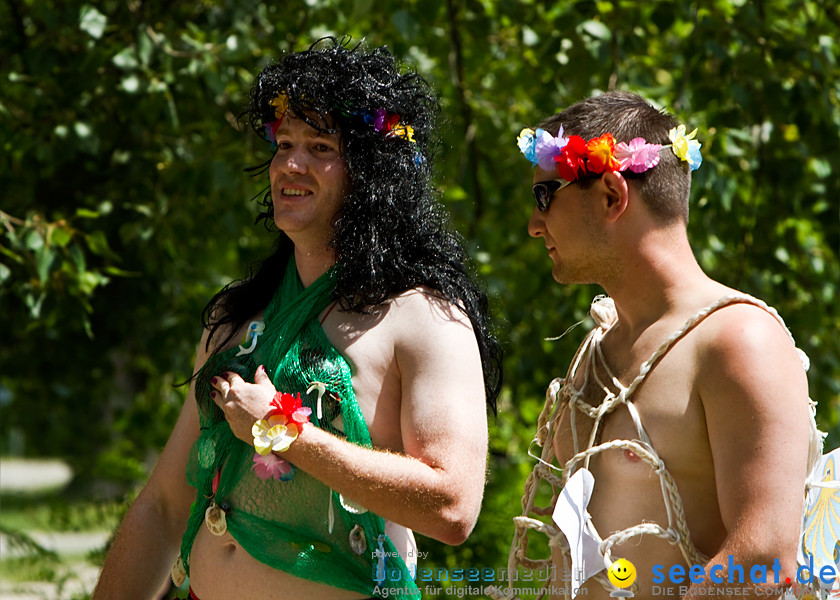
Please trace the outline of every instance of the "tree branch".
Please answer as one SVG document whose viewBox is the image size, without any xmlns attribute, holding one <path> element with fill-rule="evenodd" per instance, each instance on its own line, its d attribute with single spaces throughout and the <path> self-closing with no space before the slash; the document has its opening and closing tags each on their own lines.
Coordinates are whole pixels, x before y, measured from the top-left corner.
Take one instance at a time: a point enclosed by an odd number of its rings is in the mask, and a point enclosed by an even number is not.
<svg viewBox="0 0 840 600">
<path fill-rule="evenodd" d="M 479 156 L 475 138 L 476 130 L 471 107 L 467 98 L 463 83 L 464 77 L 463 56 L 456 11 L 453 0 L 447 0 L 447 10 L 450 26 L 450 50 L 449 57 L 451 77 L 460 105 L 461 117 L 464 123 L 464 134 L 467 147 L 467 166 L 472 184 L 475 204 L 474 218 L 470 226 L 470 236 L 474 233 L 476 227 L 484 212 L 484 201 L 478 173 Z"/>
</svg>

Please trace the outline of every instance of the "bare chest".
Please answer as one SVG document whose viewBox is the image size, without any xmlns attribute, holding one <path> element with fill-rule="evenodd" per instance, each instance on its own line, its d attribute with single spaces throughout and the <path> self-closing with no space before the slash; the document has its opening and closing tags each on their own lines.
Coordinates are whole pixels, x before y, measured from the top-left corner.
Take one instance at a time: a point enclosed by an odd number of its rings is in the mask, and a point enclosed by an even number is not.
<svg viewBox="0 0 840 600">
<path fill-rule="evenodd" d="M 554 448 L 559 462 L 563 464 L 577 453 L 592 447 L 614 445 L 594 455 L 589 464 L 596 462 L 620 476 L 632 477 L 645 471 L 634 447 L 640 445 L 651 447 L 656 455 L 669 460 L 675 469 L 689 468 L 709 449 L 701 401 L 696 392 L 694 354 L 690 342 L 674 347 L 650 368 L 644 377 L 639 377 L 642 366 L 651 354 L 645 348 L 637 352 L 628 351 L 626 360 L 616 369 L 607 364 L 607 355 L 594 348 L 570 376 L 564 391 L 564 407 L 555 427 Z"/>
<path fill-rule="evenodd" d="M 709 547 L 717 542 L 717 525 L 720 521 L 717 505 L 713 464 L 702 404 L 696 391 L 694 351 L 690 342 L 673 347 L 636 386 L 633 382 L 648 354 L 628 360 L 626 365 L 614 371 L 602 362 L 595 361 L 574 373 L 564 395 L 566 400 L 554 429 L 553 446 L 558 464 L 588 468 L 595 476 L 595 486 L 589 508 L 594 524 L 602 537 L 644 522 L 669 526 L 669 500 L 663 496 L 663 481 L 656 467 L 662 464 L 674 481 L 695 545 Z M 670 555 L 674 548 L 651 537 L 640 543 L 643 551 L 637 558 L 643 562 L 644 557 Z M 599 410 L 606 402 L 612 408 L 601 415 Z"/>
<path fill-rule="evenodd" d="M 389 331 L 386 306 L 369 315 L 331 311 L 322 324 L 323 329 L 329 340 L 347 361 L 351 368 L 353 390 L 375 447 L 402 452 L 402 439 L 400 433 L 400 378 L 394 351 L 394 345 Z"/>
</svg>

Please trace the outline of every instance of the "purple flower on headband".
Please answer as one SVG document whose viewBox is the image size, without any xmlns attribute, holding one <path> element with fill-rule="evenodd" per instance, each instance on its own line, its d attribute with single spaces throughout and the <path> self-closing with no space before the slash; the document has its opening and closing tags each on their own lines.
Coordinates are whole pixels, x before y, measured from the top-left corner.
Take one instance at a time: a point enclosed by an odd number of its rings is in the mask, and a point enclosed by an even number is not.
<svg viewBox="0 0 840 600">
<path fill-rule="evenodd" d="M 564 130 L 561 124 L 556 138 L 545 130 L 539 129 L 536 132 L 536 137 L 535 152 L 540 168 L 546 171 L 553 171 L 556 167 L 555 162 L 555 157 L 558 156 L 568 143 L 568 138 L 564 137 Z"/>
<path fill-rule="evenodd" d="M 619 170 L 623 171 L 629 168 L 632 172 L 641 173 L 656 166 L 660 160 L 659 152 L 663 146 L 656 144 L 648 144 L 642 137 L 637 137 L 630 141 L 630 143 L 620 142 L 616 144 L 615 151 L 615 157 L 619 162 Z"/>
<path fill-rule="evenodd" d="M 374 111 L 374 127 L 375 131 L 380 132 L 386 129 L 387 111 L 381 108 Z"/>
</svg>

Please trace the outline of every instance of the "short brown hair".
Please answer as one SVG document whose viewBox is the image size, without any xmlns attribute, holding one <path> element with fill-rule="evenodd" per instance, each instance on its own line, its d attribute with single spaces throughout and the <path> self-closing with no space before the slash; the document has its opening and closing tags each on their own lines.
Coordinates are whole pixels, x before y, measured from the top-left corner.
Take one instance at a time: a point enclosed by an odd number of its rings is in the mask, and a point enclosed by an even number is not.
<svg viewBox="0 0 840 600">
<path fill-rule="evenodd" d="M 612 133 L 616 142 L 628 142 L 637 137 L 644 138 L 647 142 L 664 145 L 670 144 L 668 131 L 679 124 L 673 116 L 652 106 L 642 97 L 632 93 L 621 91 L 611 91 L 603 94 L 585 99 L 544 120 L 539 127 L 556 136 L 560 126 L 564 126 L 564 136 L 578 135 L 587 140 L 600 136 L 607 132 Z M 639 174 L 627 171 L 621 173 L 629 180 L 635 181 L 640 196 L 654 214 L 666 221 L 678 218 L 687 224 L 689 215 L 689 195 L 691 178 L 688 164 L 680 160 L 669 149 L 661 151 L 659 164 L 654 168 Z"/>
</svg>

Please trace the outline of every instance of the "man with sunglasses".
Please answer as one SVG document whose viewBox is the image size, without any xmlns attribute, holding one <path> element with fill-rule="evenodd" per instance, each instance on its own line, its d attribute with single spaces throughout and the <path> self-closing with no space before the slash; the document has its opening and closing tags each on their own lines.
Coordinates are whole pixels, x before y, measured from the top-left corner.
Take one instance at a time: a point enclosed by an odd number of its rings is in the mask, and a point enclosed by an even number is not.
<svg viewBox="0 0 840 600">
<path fill-rule="evenodd" d="M 795 576 L 805 476 L 819 453 L 820 439 L 813 420 L 803 362 L 779 316 L 764 303 L 709 278 L 696 262 L 686 234 L 691 173 L 702 161 L 695 135 L 635 94 L 613 92 L 581 101 L 519 135 L 519 148 L 535 166 L 532 189 L 536 204 L 528 224 L 529 235 L 544 240 L 555 280 L 562 284 L 598 283 L 609 295 L 595 300 L 591 311 L 596 324 L 577 353 L 565 378 L 552 381 L 537 440 L 545 443 L 540 467 L 526 485 L 526 515 L 533 506 L 532 490 L 550 463 L 566 488 L 555 506 L 550 529 L 556 587 L 566 584 L 592 599 L 629 594 L 604 569 L 620 557 L 634 564 L 637 584 L 631 590 L 643 597 L 764 597 L 764 587 L 781 588 Z M 527 547 L 525 533 L 538 522 L 520 518 L 512 556 L 521 560 Z M 750 576 L 753 565 L 764 565 L 765 581 L 754 584 Z"/>
</svg>

